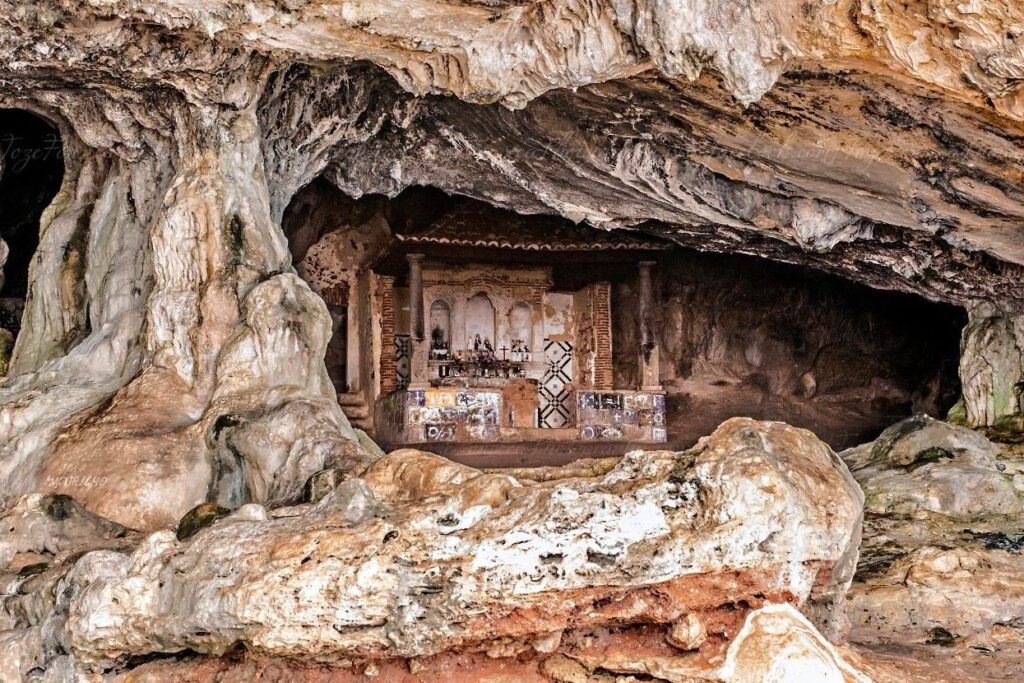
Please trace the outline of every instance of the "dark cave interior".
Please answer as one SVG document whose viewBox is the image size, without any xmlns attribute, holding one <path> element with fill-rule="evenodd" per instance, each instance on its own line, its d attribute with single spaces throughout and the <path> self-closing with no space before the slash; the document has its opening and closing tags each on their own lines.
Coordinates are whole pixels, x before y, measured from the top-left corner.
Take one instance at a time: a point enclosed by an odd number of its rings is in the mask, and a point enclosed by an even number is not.
<svg viewBox="0 0 1024 683">
<path fill-rule="evenodd" d="M 62 143 L 58 130 L 44 119 L 30 112 L 14 109 L 0 109 L 0 149 L 4 155 L 0 176 L 0 236 L 9 247 L 9 256 L 3 268 L 4 283 L 0 293 L 0 326 L 16 334 L 20 326 L 21 313 L 27 292 L 29 265 L 39 243 L 40 219 L 61 186 L 64 170 Z"/>
</svg>

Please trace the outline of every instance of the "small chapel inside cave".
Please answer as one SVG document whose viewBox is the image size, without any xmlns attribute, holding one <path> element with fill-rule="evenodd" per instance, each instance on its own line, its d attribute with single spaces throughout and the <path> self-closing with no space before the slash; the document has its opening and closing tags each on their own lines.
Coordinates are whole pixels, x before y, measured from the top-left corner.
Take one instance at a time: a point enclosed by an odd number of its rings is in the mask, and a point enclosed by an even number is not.
<svg viewBox="0 0 1024 683">
<path fill-rule="evenodd" d="M 649 322 L 653 305 L 651 279 L 657 255 L 670 247 L 665 241 L 626 231 L 603 231 L 551 218 L 518 216 L 478 202 L 455 200 L 428 190 L 418 190 L 349 231 L 333 232 L 309 247 L 297 268 L 328 303 L 336 328 L 326 364 L 350 416 L 387 446 L 476 442 L 587 441 L 665 443 L 665 395 L 659 383 L 658 351 Z M 641 372 L 635 382 L 616 384 L 613 371 L 613 316 L 610 280 L 614 276 L 637 280 L 635 347 Z M 310 237 L 296 234 L 292 244 Z"/>
<path fill-rule="evenodd" d="M 940 416 L 953 405 L 959 390 L 956 367 L 963 311 L 910 296 L 876 291 L 816 272 L 744 257 L 698 254 L 640 230 L 605 230 L 551 216 L 519 214 L 426 187 L 414 187 L 393 198 L 373 195 L 354 200 L 322 179 L 298 193 L 282 220 L 298 272 L 327 303 L 334 324 L 326 365 L 349 420 L 387 448 L 415 445 L 475 464 L 549 463 L 637 448 L 688 445 L 720 421 L 738 415 L 784 420 L 813 429 L 839 447 L 872 438 L 888 424 L 918 411 Z"/>
</svg>

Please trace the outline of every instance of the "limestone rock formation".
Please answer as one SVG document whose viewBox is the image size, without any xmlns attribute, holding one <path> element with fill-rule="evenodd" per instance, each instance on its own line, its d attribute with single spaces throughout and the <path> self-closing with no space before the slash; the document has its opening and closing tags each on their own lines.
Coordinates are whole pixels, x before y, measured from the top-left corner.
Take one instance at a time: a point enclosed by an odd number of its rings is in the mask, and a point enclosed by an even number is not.
<svg viewBox="0 0 1024 683">
<path fill-rule="evenodd" d="M 855 656 L 829 648 L 797 615 L 763 603 L 793 602 L 832 640 L 843 632 L 843 600 L 857 560 L 861 495 L 840 460 L 805 431 L 733 420 L 691 452 L 635 454 L 572 479 L 483 474 L 414 451 L 381 455 L 345 419 L 323 361 L 331 324 L 327 307 L 297 275 L 280 220 L 298 190 L 318 178 L 355 197 L 429 185 L 523 213 L 554 214 L 608 229 L 641 230 L 699 250 L 757 255 L 968 309 L 961 355 L 962 422 L 1013 439 L 1023 431 L 1024 7 L 1014 0 L 771 0 L 194 0 L 0 0 L 0 107 L 36 112 L 60 130 L 66 175 L 40 221 L 22 322 L 9 362 L 0 338 L 0 561 L 0 679 L 73 680 L 88 670 L 114 678 L 149 656 L 195 651 L 184 672 L 166 660 L 139 668 L 156 679 L 246 676 L 289 655 L 311 679 L 344 664 L 382 680 L 457 670 L 523 679 L 576 680 L 616 675 L 743 680 L 810 672 L 827 680 L 860 680 Z M 924 638 L 910 611 L 925 605 L 928 625 L 965 640 L 1016 629 L 1017 585 L 996 575 L 1020 568 L 1009 529 L 1020 514 L 1020 467 L 969 433 L 928 424 L 898 430 L 848 459 L 868 494 L 870 536 L 853 600 L 859 625 L 884 612 L 888 626 Z M 169 529 L 201 503 L 235 511 L 183 541 Z M 316 505 L 301 503 L 309 477 L 329 469 L 345 477 Z M 961 619 L 938 606 L 945 591 L 974 605 Z M 713 645 L 725 659 L 694 664 Z M 799 391 L 813 393 L 816 380 L 801 375 Z"/>
<path fill-rule="evenodd" d="M 905 680 L 892 665 L 871 665 L 847 648 L 838 648 L 824 640 L 792 605 L 773 604 L 749 612 L 733 642 L 717 646 L 713 656 L 685 655 L 664 646 L 655 658 L 653 641 L 642 642 L 643 654 L 605 633 L 591 638 L 593 654 L 578 650 L 571 656 L 556 653 L 547 656 L 539 663 L 521 660 L 453 655 L 364 668 L 363 672 L 350 672 L 253 656 L 210 658 L 197 662 L 162 661 L 143 664 L 115 680 L 129 680 L 145 683 L 212 680 L 233 683 L 283 675 L 294 681 L 321 680 L 326 676 L 339 683 L 380 680 L 409 683 L 443 680 L 459 683 L 513 680 L 534 683 L 613 683 L 632 680 L 744 682 L 755 683 L 810 680 L 855 683 L 876 680 L 862 673 L 861 668 L 867 669 L 880 680 Z"/>
<path fill-rule="evenodd" d="M 937 641 L 947 645 L 959 639 L 973 646 L 994 648 L 994 639 L 1010 645 L 1024 645 L 1024 560 L 1019 551 L 960 547 L 951 549 L 929 546 L 920 548 L 894 562 L 884 573 L 866 578 L 853 592 L 851 615 L 858 627 L 858 635 L 863 639 L 897 640 L 895 634 L 908 641 Z"/>
<path fill-rule="evenodd" d="M 1000 458 L 1000 449 L 979 433 L 921 415 L 899 423 L 888 429 L 873 443 L 843 452 L 843 456 L 865 493 L 865 511 L 876 515 L 916 517 L 931 513 L 965 522 L 984 515 L 1014 517 L 1024 514 L 1024 465 Z"/>
<path fill-rule="evenodd" d="M 23 654 L 8 661 L 9 677 L 37 670 L 115 671 L 133 658 L 186 651 L 222 656 L 241 644 L 255 656 L 288 657 L 332 667 L 378 667 L 396 659 L 444 658 L 449 651 L 502 659 L 534 651 L 533 666 L 556 651 L 586 668 L 636 673 L 679 666 L 669 681 L 707 665 L 670 645 L 666 633 L 673 623 L 695 614 L 707 636 L 684 649 L 734 644 L 722 668 L 746 673 L 709 675 L 709 680 L 754 680 L 752 672 L 798 666 L 846 667 L 808 622 L 784 612 L 753 613 L 741 629 L 746 613 L 768 603 L 796 604 L 831 638 L 843 635 L 845 594 L 856 564 L 862 496 L 840 460 L 810 433 L 780 424 L 737 419 L 727 423 L 689 452 L 633 452 L 601 476 L 526 485 L 507 475 L 483 473 L 418 451 L 398 451 L 379 459 L 317 503 L 270 512 L 250 504 L 181 541 L 170 530 L 150 534 L 130 553 L 102 549 L 68 560 L 78 530 L 91 523 L 102 536 L 118 526 L 95 522 L 67 498 L 26 499 L 9 519 L 39 519 L 36 537 L 53 540 L 60 561 L 34 579 L 7 577 L 21 587 L 4 601 L 8 645 Z M 594 643 L 594 637 L 627 646 L 657 637 L 665 656 L 630 662 Z M 17 569 L 46 548 L 17 545 L 25 534 L 3 528 L 9 570 Z M 776 665 L 763 654 L 772 638 L 781 639 L 785 661 Z"/>
<path fill-rule="evenodd" d="M 841 453 L 865 493 L 865 536 L 858 573 L 850 593 L 850 609 L 855 641 L 874 644 L 925 643 L 956 649 L 975 649 L 991 652 L 1019 652 L 1024 643 L 1024 584 L 1019 580 L 1024 560 L 1020 522 L 1024 507 L 1024 462 L 1014 448 L 1000 447 L 973 430 L 917 416 L 893 426 L 875 442 Z"/>
</svg>

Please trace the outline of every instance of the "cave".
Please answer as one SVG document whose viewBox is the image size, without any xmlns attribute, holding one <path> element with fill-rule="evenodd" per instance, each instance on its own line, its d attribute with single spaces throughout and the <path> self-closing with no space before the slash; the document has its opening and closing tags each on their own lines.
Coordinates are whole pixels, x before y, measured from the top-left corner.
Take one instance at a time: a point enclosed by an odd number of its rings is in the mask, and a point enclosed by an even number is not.
<svg viewBox="0 0 1024 683">
<path fill-rule="evenodd" d="M 388 447 L 424 447 L 473 466 L 560 465 L 579 457 L 599 457 L 648 443 L 686 449 L 724 420 L 739 416 L 781 421 L 812 430 L 838 450 L 869 441 L 890 425 L 917 413 L 943 418 L 959 398 L 959 344 L 967 314 L 960 308 L 904 293 L 880 291 L 817 270 L 748 256 L 702 253 L 641 231 L 611 233 L 546 214 L 525 215 L 425 185 L 407 189 L 392 198 L 372 194 L 355 200 L 321 177 L 295 194 L 282 219 L 297 272 L 326 303 L 333 319 L 326 365 L 348 420 Z M 418 314 L 425 359 L 422 378 L 412 377 L 415 349 L 412 316 Z M 420 295 L 413 301 L 409 257 L 416 254 Z M 645 408 L 661 401 L 662 412 Z"/>
<path fill-rule="evenodd" d="M 268 0 L 0 2 L 0 681 L 21 683 L 135 680 L 456 683 L 498 679 L 547 683 L 624 681 L 977 683 L 1024 678 L 1024 3 L 1007 0 L 842 0 Z"/>
<path fill-rule="evenodd" d="M 27 111 L 14 109 L 0 109 L 0 148 L 3 157 L 0 163 L 0 205 L 3 209 L 0 219 L 0 237 L 7 246 L 6 263 L 0 258 L 0 328 L 16 336 L 21 326 L 21 317 L 28 288 L 30 262 L 39 244 L 40 218 L 60 188 L 64 174 L 62 142 L 58 130 L 43 118 Z M 5 357 L 11 350 L 0 352 Z"/>
</svg>

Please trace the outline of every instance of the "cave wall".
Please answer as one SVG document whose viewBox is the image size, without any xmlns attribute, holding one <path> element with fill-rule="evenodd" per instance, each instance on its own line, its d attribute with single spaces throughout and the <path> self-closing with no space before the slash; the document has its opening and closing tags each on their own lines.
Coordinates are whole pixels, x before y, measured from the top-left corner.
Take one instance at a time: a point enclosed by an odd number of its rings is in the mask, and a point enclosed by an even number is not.
<svg viewBox="0 0 1024 683">
<path fill-rule="evenodd" d="M 961 394 L 957 373 L 961 335 L 967 318 L 963 309 L 897 293 L 874 290 L 815 271 L 777 264 L 760 259 L 675 250 L 660 263 L 656 281 L 659 296 L 655 322 L 661 346 L 661 380 L 668 394 L 670 436 L 676 445 L 688 445 L 726 418 L 738 415 L 783 421 L 810 429 L 838 449 L 869 441 L 888 425 L 917 412 L 943 417 Z M 615 355 L 616 385 L 636 385 L 637 358 L 634 281 L 625 278 L 614 285 Z"/>
<path fill-rule="evenodd" d="M 427 184 L 525 213 L 550 213 L 608 228 L 647 230 L 702 251 L 745 254 L 818 269 L 870 286 L 966 307 L 961 363 L 965 421 L 979 427 L 1020 419 L 1024 185 L 1020 2 L 747 0 L 322 1 L 0 0 L 0 106 L 39 113 L 60 130 L 66 167 L 61 189 L 40 219 L 21 333 L 0 396 L 0 506 L 26 525 L 79 520 L 87 514 L 60 498 L 20 495 L 37 491 L 70 493 L 92 511 L 142 530 L 170 527 L 195 502 L 290 504 L 313 472 L 329 466 L 376 474 L 343 490 L 325 510 L 280 523 L 251 505 L 208 535 L 214 543 L 181 545 L 167 530 L 152 535 L 133 552 L 88 553 L 64 583 L 61 567 L 33 582 L 39 592 L 16 596 L 18 632 L 2 636 L 15 652 L 10 670 L 76 675 L 65 649 L 91 663 L 174 650 L 223 653 L 242 638 L 283 656 L 330 652 L 345 658 L 372 652 L 418 655 L 475 642 L 479 633 L 443 616 L 451 595 L 436 589 L 436 548 L 447 547 L 461 586 L 491 584 L 498 598 L 531 590 L 536 566 L 558 599 L 536 598 L 532 612 L 487 596 L 484 631 L 504 648 L 517 634 L 551 650 L 533 617 L 553 607 L 566 617 L 595 614 L 599 624 L 678 619 L 664 609 L 679 603 L 654 587 L 682 571 L 767 569 L 767 580 L 799 587 L 820 627 L 839 638 L 842 604 L 855 564 L 863 497 L 839 459 L 806 432 L 775 424 L 731 423 L 694 459 L 669 453 L 635 454 L 599 484 L 523 486 L 407 454 L 382 459 L 362 446 L 339 409 L 323 361 L 330 322 L 324 304 L 295 274 L 281 219 L 296 193 L 320 176 L 354 198 Z M 297 615 L 293 598 L 333 570 L 369 596 L 340 632 L 333 603 Z M 658 555 L 632 522 L 665 516 L 679 521 L 661 528 L 680 553 Z M 390 526 L 400 531 L 386 553 L 396 565 L 385 588 L 363 581 Z M 341 558 L 356 545 L 367 550 L 367 564 L 306 562 L 322 536 Z M 481 541 L 523 555 L 474 575 L 468 557 L 479 555 Z M 459 542 L 444 521 L 482 515 L 495 531 Z M 373 537 L 350 537 L 350 523 L 373 513 L 374 498 L 397 510 L 375 521 Z M 294 582 L 271 586 L 249 555 L 276 566 Z M 547 569 L 542 551 L 570 558 L 571 582 Z M 532 509 L 534 540 L 517 546 L 508 540 Z M 565 515 L 559 539 L 546 526 L 555 508 Z M 266 601 L 239 601 L 229 585 Z M 406 548 L 431 562 L 408 565 Z M 437 494 L 453 517 L 436 515 Z M 625 592 L 590 592 L 593 583 Z M 182 561 L 200 573 L 183 579 Z M 695 529 L 694 520 L 726 521 Z"/>
</svg>

